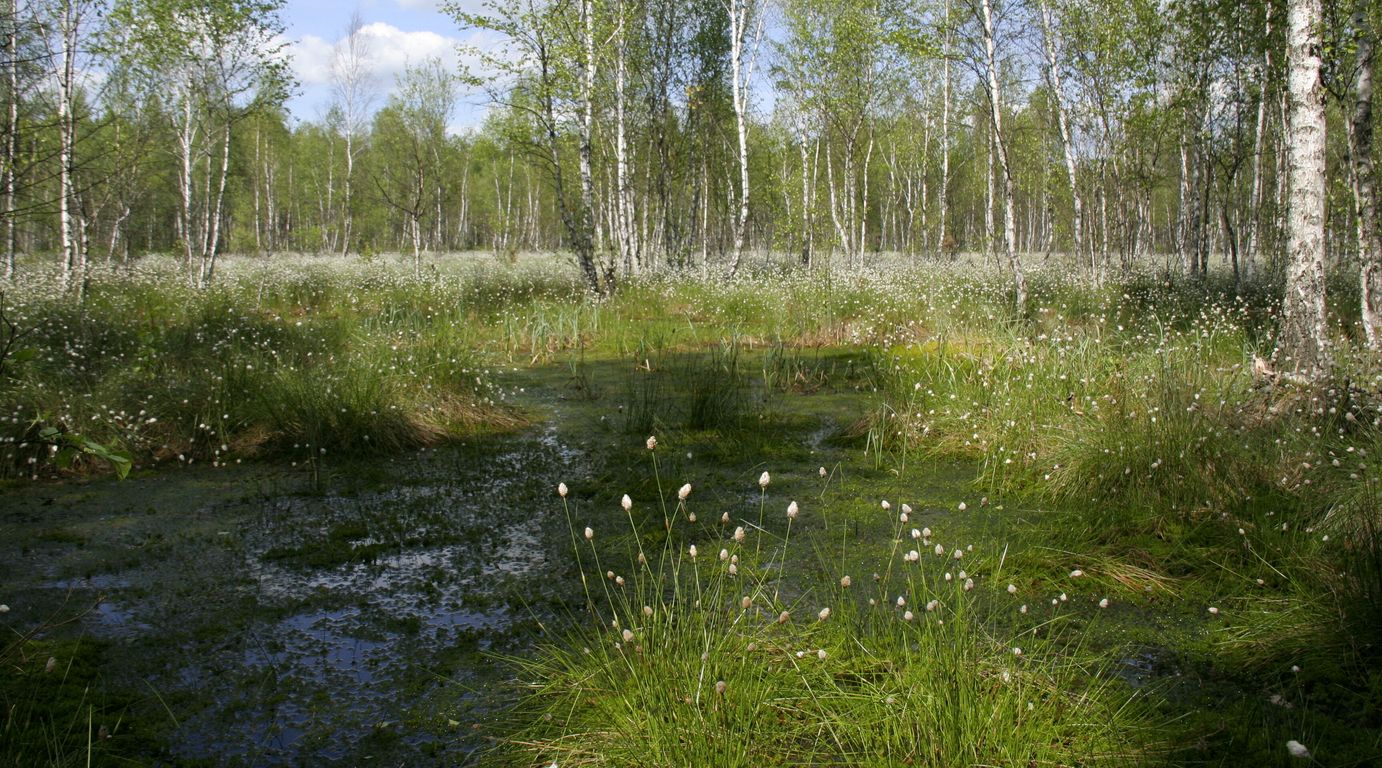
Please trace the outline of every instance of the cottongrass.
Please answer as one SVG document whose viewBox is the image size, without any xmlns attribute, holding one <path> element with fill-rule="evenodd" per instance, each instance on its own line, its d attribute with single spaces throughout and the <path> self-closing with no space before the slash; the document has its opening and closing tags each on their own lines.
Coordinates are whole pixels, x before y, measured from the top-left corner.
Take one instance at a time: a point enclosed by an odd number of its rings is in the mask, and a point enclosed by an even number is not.
<svg viewBox="0 0 1382 768">
<path fill-rule="evenodd" d="M 656 766 L 691 765 L 740 766 L 823 764 L 922 765 L 1135 764 L 1147 726 L 1136 698 L 1094 669 L 1079 666 L 1047 639 L 1057 626 L 1048 619 L 1041 637 L 1023 635 L 1040 649 L 1023 651 L 985 618 L 992 605 L 1013 602 L 999 580 L 1002 560 L 973 551 L 956 579 L 957 559 L 911 561 L 895 549 L 874 551 L 882 572 L 868 588 L 852 589 L 848 575 L 821 585 L 788 568 L 786 531 L 737 529 L 721 541 L 705 541 L 705 532 L 677 524 L 665 539 L 661 554 L 633 566 L 626 586 L 587 596 L 584 621 L 531 657 L 512 660 L 526 686 L 498 755 L 516 765 Z M 599 562 L 594 540 L 577 543 L 580 560 Z M 690 537 L 722 554 L 700 563 Z M 801 509 L 782 525 L 810 525 L 813 514 Z M 911 602 L 928 608 L 921 616 L 905 608 Z M 645 535 L 630 518 L 635 540 Z M 793 621 L 804 610 L 814 621 Z M 898 538 L 906 531 L 893 517 Z"/>
</svg>

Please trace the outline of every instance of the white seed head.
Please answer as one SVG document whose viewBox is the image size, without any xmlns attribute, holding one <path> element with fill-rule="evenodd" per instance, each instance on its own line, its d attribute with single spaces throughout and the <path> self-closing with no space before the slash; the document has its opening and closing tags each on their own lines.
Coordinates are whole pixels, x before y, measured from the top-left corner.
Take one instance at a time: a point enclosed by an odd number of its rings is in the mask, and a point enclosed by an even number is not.
<svg viewBox="0 0 1382 768">
<path fill-rule="evenodd" d="M 819 476 L 823 478 L 827 476 L 827 471 L 825 467 L 821 466 L 819 469 Z"/>
<path fill-rule="evenodd" d="M 625 643 L 630 642 L 634 639 L 634 634 L 630 629 L 625 629 L 622 632 L 622 636 Z"/>
<path fill-rule="evenodd" d="M 1013 584 L 1011 583 L 1007 585 L 1007 592 L 1010 594 L 1017 594 L 1018 588 Z"/>
<path fill-rule="evenodd" d="M 716 694 L 720 695 L 724 694 L 727 686 L 725 680 L 718 680 L 715 685 L 715 690 Z"/>
<path fill-rule="evenodd" d="M 799 508 L 796 501 L 791 501 L 787 508 L 787 517 L 792 520 L 796 519 L 799 513 Z"/>
<path fill-rule="evenodd" d="M 734 541 L 741 543 L 746 539 L 746 533 L 744 527 L 740 526 L 735 529 L 733 536 Z"/>
<path fill-rule="evenodd" d="M 646 446 L 649 451 L 655 450 L 657 446 L 657 440 L 655 436 L 649 436 L 646 441 Z"/>
<path fill-rule="evenodd" d="M 1286 745 L 1289 754 L 1294 758 L 1307 760 L 1311 758 L 1311 754 L 1306 746 L 1295 740 L 1289 740 Z"/>
<path fill-rule="evenodd" d="M 642 610 L 643 614 L 647 617 L 651 617 L 654 612 L 652 607 L 645 605 Z"/>
<path fill-rule="evenodd" d="M 844 575 L 846 576 L 842 576 L 839 582 L 842 588 L 849 588 L 852 583 L 851 577 L 848 575 Z"/>
<path fill-rule="evenodd" d="M 779 615 L 777 620 L 779 624 L 783 624 L 787 623 L 790 619 L 790 612 L 783 610 Z"/>
<path fill-rule="evenodd" d="M 584 538 L 587 540 L 593 540 L 595 534 L 592 528 L 587 526 L 584 530 Z"/>
<path fill-rule="evenodd" d="M 568 494 L 568 487 L 564 482 L 560 482 L 557 488 L 559 496 L 565 498 Z"/>
<path fill-rule="evenodd" d="M 730 516 L 728 512 L 723 512 L 720 520 L 721 524 L 728 524 L 731 520 Z"/>
<path fill-rule="evenodd" d="M 626 494 L 621 498 L 621 506 L 626 512 L 631 510 L 632 504 L 631 498 Z"/>
<path fill-rule="evenodd" d="M 1104 609 L 1108 608 L 1110 603 L 1109 599 L 1105 597 L 1100 600 L 1098 604 L 1099 608 Z"/>
<path fill-rule="evenodd" d="M 740 605 L 743 610 L 748 610 L 752 605 L 752 598 L 746 595 L 741 598 Z"/>
<path fill-rule="evenodd" d="M 681 500 L 685 500 L 689 495 L 691 493 L 692 487 L 688 482 L 678 489 L 678 498 Z"/>
<path fill-rule="evenodd" d="M 819 649 L 817 652 L 818 659 L 824 661 L 827 657 L 827 653 L 825 649 Z"/>
<path fill-rule="evenodd" d="M 958 505 L 958 510 L 962 512 L 967 510 L 967 504 L 964 502 L 960 502 Z"/>
<path fill-rule="evenodd" d="M 766 488 L 770 484 L 771 480 L 769 472 L 765 471 L 760 475 L 759 482 L 760 488 Z"/>
<path fill-rule="evenodd" d="M 1080 569 L 1075 569 L 1070 572 L 1070 578 L 1079 578 L 1084 576 L 1084 572 Z"/>
<path fill-rule="evenodd" d="M 1212 606 L 1208 608 L 1208 612 L 1212 615 L 1218 615 L 1220 610 L 1216 607 Z"/>
<path fill-rule="evenodd" d="M 719 553 L 719 559 L 722 561 L 727 561 L 729 558 L 729 553 L 727 549 L 722 548 Z"/>
<path fill-rule="evenodd" d="M 884 511 L 890 511 L 891 507 L 890 501 L 885 500 L 881 500 L 881 506 Z"/>
<path fill-rule="evenodd" d="M 831 614 L 831 610 L 828 606 L 820 610 L 818 614 L 819 621 L 825 621 L 829 618 Z"/>
<path fill-rule="evenodd" d="M 903 617 L 905 621 L 913 621 L 914 615 L 912 611 L 908 610 L 904 612 Z"/>
<path fill-rule="evenodd" d="M 693 543 L 689 548 L 688 553 L 691 558 L 694 559 L 697 557 L 698 552 L 696 547 Z"/>
</svg>

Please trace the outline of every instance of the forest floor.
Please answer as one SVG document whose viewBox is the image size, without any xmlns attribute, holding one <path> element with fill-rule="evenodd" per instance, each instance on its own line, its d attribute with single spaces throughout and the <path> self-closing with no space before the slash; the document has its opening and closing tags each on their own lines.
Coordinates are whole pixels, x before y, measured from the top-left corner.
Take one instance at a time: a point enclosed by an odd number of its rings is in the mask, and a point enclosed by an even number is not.
<svg viewBox="0 0 1382 768">
<path fill-rule="evenodd" d="M 1143 275 L 1103 288 L 1036 276 L 1032 315 L 1012 318 L 999 277 L 947 265 L 883 266 L 878 276 L 761 274 L 737 286 L 693 278 L 640 280 L 604 303 L 586 300 L 563 264 L 464 259 L 416 280 L 395 266 L 306 259 L 287 268 L 245 260 L 206 295 L 180 287 L 166 266 L 98 278 L 80 310 L 41 279 L 14 292 L 9 315 L 32 333 L 3 384 L 11 450 L 0 490 L 0 662 L 0 764 L 358 765 L 367 764 L 803 765 L 1278 765 L 1299 764 L 1291 740 L 1323 766 L 1372 765 L 1382 758 L 1382 680 L 1375 660 L 1382 593 L 1371 454 L 1380 448 L 1370 361 L 1350 360 L 1351 385 L 1301 392 L 1252 380 L 1269 303 L 1219 284 L 1171 285 Z"/>
</svg>

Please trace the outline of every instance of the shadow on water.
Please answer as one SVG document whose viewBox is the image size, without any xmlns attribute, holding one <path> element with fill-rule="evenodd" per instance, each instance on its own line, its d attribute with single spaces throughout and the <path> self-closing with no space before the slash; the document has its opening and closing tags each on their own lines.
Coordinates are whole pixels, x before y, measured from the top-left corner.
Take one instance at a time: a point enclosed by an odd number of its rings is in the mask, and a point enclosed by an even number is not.
<svg viewBox="0 0 1382 768">
<path fill-rule="evenodd" d="M 7 492 L 0 520 L 0 567 L 13 617 L 42 616 L 57 603 L 88 607 L 68 629 L 117 647 L 118 668 L 107 671 L 109 684 L 155 691 L 175 719 L 166 736 L 172 758 L 259 765 L 360 760 L 401 750 L 446 763 L 478 744 L 468 725 L 492 705 L 485 691 L 499 676 L 482 652 L 520 650 L 534 638 L 537 621 L 563 609 L 562 580 L 543 579 L 566 528 L 547 525 L 555 512 L 547 498 L 558 481 L 585 475 L 583 452 L 566 444 L 550 424 L 530 432 L 479 439 L 370 467 L 337 466 L 330 491 L 312 492 L 304 478 L 265 468 L 194 470 L 137 478 L 122 484 L 103 482 L 20 488 Z"/>
<path fill-rule="evenodd" d="M 558 482 L 570 483 L 579 514 L 623 519 L 616 500 L 627 491 L 648 511 L 656 494 L 642 441 L 645 429 L 662 435 L 664 481 L 696 482 L 698 503 L 745 513 L 758 505 L 757 475 L 771 464 L 775 494 L 820 495 L 818 467 L 849 461 L 859 448 L 834 439 L 871 407 L 868 382 L 856 379 L 857 358 L 821 357 L 762 365 L 722 349 L 703 356 L 666 357 L 638 367 L 617 359 L 512 372 L 510 384 L 539 426 L 372 462 L 326 462 L 320 486 L 301 469 L 277 466 L 187 469 L 114 481 L 22 486 L 0 491 L 0 576 L 14 620 L 35 622 L 63 602 L 91 608 L 66 629 L 109 645 L 106 684 L 144 694 L 148 720 L 161 722 L 158 739 L 172 760 L 248 765 L 351 764 L 394 758 L 410 764 L 455 764 L 486 743 L 485 723 L 512 693 L 507 671 L 485 654 L 524 652 L 545 626 L 580 610 L 567 524 L 553 491 Z M 965 471 L 908 479 L 860 468 L 852 494 L 947 498 L 971 476 Z"/>
</svg>

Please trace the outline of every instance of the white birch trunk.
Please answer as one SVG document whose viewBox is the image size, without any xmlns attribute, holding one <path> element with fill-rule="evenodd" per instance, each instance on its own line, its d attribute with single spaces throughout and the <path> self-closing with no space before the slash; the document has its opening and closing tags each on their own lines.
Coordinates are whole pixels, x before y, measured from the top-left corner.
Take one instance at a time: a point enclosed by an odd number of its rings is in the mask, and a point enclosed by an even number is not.
<svg viewBox="0 0 1382 768">
<path fill-rule="evenodd" d="M 1287 40 L 1289 124 L 1287 150 L 1289 183 L 1289 212 L 1286 230 L 1288 266 L 1281 322 L 1274 358 L 1281 369 L 1309 380 L 1325 375 L 1330 366 L 1326 320 L 1324 263 L 1326 191 L 1326 132 L 1325 109 L 1321 79 L 1322 0 L 1289 0 Z"/>
</svg>

